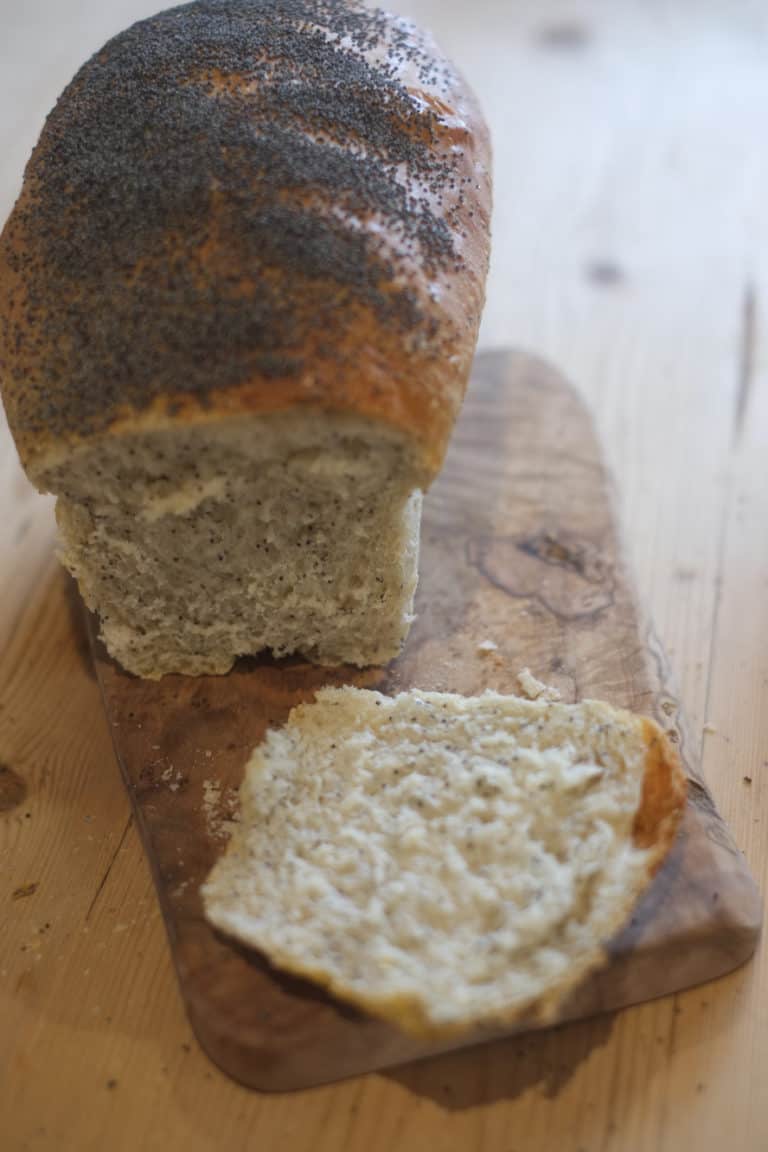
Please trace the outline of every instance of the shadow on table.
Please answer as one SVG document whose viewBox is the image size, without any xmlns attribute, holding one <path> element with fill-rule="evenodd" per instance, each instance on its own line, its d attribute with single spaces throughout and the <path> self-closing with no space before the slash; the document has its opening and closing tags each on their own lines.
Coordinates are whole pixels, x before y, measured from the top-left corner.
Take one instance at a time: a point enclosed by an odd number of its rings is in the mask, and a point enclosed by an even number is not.
<svg viewBox="0 0 768 1152">
<path fill-rule="evenodd" d="M 445 1110 L 459 1111 L 521 1096 L 529 1089 L 537 1086 L 546 1098 L 556 1098 L 593 1051 L 604 1046 L 610 1039 L 616 1014 L 611 1013 L 540 1032 L 532 1032 L 423 1061 L 380 1073 L 417 1096 L 428 1097 Z"/>
</svg>

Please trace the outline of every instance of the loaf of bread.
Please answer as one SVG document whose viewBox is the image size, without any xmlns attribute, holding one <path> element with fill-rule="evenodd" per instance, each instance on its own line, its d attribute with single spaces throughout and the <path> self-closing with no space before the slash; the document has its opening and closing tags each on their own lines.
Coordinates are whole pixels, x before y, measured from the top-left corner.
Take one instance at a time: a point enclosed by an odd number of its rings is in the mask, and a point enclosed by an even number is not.
<svg viewBox="0 0 768 1152">
<path fill-rule="evenodd" d="M 434 1036 L 550 1019 L 569 991 L 605 958 L 605 943 L 622 926 L 673 842 L 684 805 L 685 778 L 674 750 L 654 722 L 593 701 L 572 705 L 488 693 L 474 698 L 415 691 L 392 697 L 346 687 L 320 691 L 315 702 L 294 709 L 285 728 L 271 731 L 252 756 L 241 791 L 241 817 L 226 851 L 202 890 L 207 917 L 218 929 L 259 950 L 280 969 L 314 980 L 339 996 L 420 1036 Z"/>
<path fill-rule="evenodd" d="M 427 35 L 405 21 L 351 0 L 199 0 L 140 22 L 112 40 L 80 70 L 51 113 L 27 168 L 21 194 L 0 239 L 0 379 L 7 415 L 24 467 L 37 487 L 56 494 L 62 557 L 99 619 L 108 649 L 127 669 L 142 676 L 226 672 L 239 654 L 268 649 L 278 655 L 296 651 L 325 664 L 383 662 L 397 654 L 411 621 L 417 565 L 421 494 L 439 469 L 468 378 L 482 308 L 489 250 L 490 150 L 487 131 L 472 93 Z"/>
</svg>

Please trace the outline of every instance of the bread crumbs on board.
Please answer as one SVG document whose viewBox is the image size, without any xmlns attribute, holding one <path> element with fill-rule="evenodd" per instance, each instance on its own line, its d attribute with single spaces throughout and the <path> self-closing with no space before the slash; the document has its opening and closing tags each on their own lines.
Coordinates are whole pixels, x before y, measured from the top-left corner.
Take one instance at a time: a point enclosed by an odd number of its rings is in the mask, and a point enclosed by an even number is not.
<svg viewBox="0 0 768 1152">
<path fill-rule="evenodd" d="M 228 840 L 239 818 L 239 802 L 237 789 L 232 787 L 224 788 L 220 780 L 209 778 L 203 781 L 203 798 L 202 807 L 208 836 L 215 840 Z"/>
<path fill-rule="evenodd" d="M 525 667 L 518 673 L 516 678 L 522 694 L 531 701 L 540 699 L 552 702 L 560 701 L 561 693 L 554 687 L 547 685 L 533 676 L 529 668 Z"/>
<path fill-rule="evenodd" d="M 498 651 L 498 646 L 492 639 L 486 639 L 477 644 L 477 652 L 481 655 L 485 656 Z"/>
</svg>

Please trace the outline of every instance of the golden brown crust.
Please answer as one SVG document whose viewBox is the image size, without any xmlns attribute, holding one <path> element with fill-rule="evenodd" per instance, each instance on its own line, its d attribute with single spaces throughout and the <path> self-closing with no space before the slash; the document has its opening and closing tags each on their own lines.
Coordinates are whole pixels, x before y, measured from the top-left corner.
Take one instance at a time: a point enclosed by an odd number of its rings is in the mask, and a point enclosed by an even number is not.
<svg viewBox="0 0 768 1152">
<path fill-rule="evenodd" d="M 82 68 L 51 114 L 28 167 L 21 195 L 0 240 L 0 385 L 22 462 L 38 481 L 80 441 L 168 422 L 207 422 L 240 413 L 261 413 L 304 406 L 351 412 L 389 423 L 413 441 L 427 481 L 439 468 L 469 373 L 484 295 L 489 246 L 490 148 L 487 130 L 470 90 L 428 37 L 404 21 L 347 0 L 200 0 L 137 24 L 113 40 Z"/>
<path fill-rule="evenodd" d="M 686 778 L 678 755 L 669 739 L 655 722 L 647 718 L 642 718 L 643 734 L 648 747 L 640 806 L 634 819 L 633 834 L 635 845 L 642 849 L 654 849 L 651 863 L 651 876 L 657 871 L 674 841 L 684 810 L 687 792 Z"/>
</svg>

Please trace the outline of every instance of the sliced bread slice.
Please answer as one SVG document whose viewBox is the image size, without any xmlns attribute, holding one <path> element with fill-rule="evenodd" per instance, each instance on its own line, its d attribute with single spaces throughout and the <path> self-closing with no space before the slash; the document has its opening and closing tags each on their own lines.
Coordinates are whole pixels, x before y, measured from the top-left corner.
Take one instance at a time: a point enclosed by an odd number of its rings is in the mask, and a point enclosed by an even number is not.
<svg viewBox="0 0 768 1152">
<path fill-rule="evenodd" d="M 552 1016 L 569 990 L 604 959 L 606 942 L 622 925 L 671 845 L 684 807 L 685 780 L 674 750 L 654 722 L 594 701 L 571 705 L 487 693 L 475 698 L 416 691 L 390 698 L 375 692 L 346 688 L 321 690 L 314 703 L 295 707 L 285 728 L 270 731 L 251 758 L 242 790 L 241 818 L 231 842 L 202 889 L 207 916 L 217 928 L 260 950 L 277 967 L 318 982 L 334 994 L 419 1035 L 438 1035 Z"/>
</svg>

